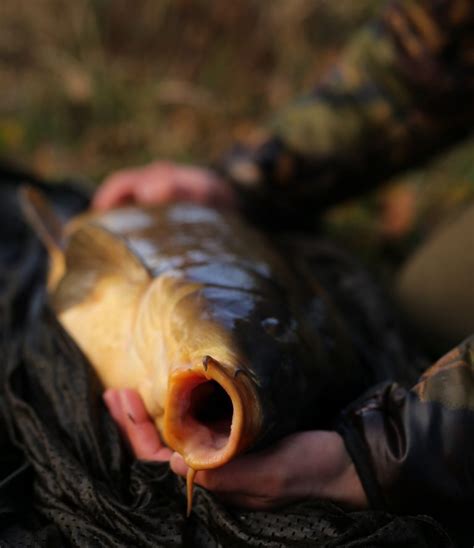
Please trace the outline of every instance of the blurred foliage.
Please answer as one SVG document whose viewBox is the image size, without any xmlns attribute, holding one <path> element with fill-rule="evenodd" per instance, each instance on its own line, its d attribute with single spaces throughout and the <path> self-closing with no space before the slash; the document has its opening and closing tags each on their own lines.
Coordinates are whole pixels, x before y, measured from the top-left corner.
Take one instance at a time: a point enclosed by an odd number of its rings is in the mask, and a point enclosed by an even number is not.
<svg viewBox="0 0 474 548">
<path fill-rule="evenodd" d="M 344 246 L 353 251 L 363 260 L 388 278 L 388 283 L 399 265 L 424 241 L 438 228 L 454 219 L 466 206 L 474 201 L 474 138 L 470 138 L 420 168 L 401 175 L 383 187 L 358 200 L 340 206 L 327 213 L 325 220 L 325 228 L 331 237 L 343 242 Z"/>
<path fill-rule="evenodd" d="M 215 0 L 1 0 L 0 13 L 0 155 L 51 178 L 78 174 L 96 182 L 112 170 L 158 158 L 209 163 L 237 139 L 252 140 L 273 111 L 311 88 L 355 30 L 379 10 L 382 0 L 235 0 L 231 2 Z M 403 176 L 401 180 L 382 191 L 330 212 L 325 221 L 328 232 L 367 259 L 378 261 L 381 255 L 397 262 L 440 221 L 474 197 L 474 140 L 423 169 Z"/>
<path fill-rule="evenodd" d="M 250 137 L 271 112 L 294 96 L 309 89 L 353 30 L 369 17 L 380 3 L 375 0 L 337 0 L 237 0 L 232 2 L 217 0 L 52 0 L 3 0 L 0 5 L 0 155 L 21 162 L 48 176 L 79 172 L 97 180 L 110 170 L 160 157 L 207 162 L 216 156 L 235 139 Z"/>
</svg>

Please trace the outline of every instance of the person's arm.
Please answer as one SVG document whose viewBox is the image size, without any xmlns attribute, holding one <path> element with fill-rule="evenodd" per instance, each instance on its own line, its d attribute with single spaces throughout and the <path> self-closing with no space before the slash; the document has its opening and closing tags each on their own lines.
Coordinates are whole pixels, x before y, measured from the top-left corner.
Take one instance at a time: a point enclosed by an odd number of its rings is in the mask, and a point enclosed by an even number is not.
<svg viewBox="0 0 474 548">
<path fill-rule="evenodd" d="M 289 106 L 277 115 L 271 127 L 269 139 L 257 148 L 237 147 L 222 160 L 221 173 L 233 180 L 245 206 L 258 217 L 268 211 L 274 216 L 277 211 L 286 217 L 299 218 L 306 213 L 314 217 L 314 212 L 343 199 L 359 194 L 403 169 L 409 168 L 462 137 L 471 130 L 474 119 L 474 3 L 464 0 L 398 0 L 389 3 L 377 19 L 357 33 L 343 53 L 338 64 L 332 68 L 311 94 Z"/>
<path fill-rule="evenodd" d="M 429 513 L 443 520 L 453 520 L 462 516 L 474 506 L 474 335 L 442 358 L 427 371 L 412 390 L 407 390 L 395 384 L 387 384 L 375 388 L 344 411 L 339 428 L 359 475 L 372 507 L 406 513 Z"/>
</svg>

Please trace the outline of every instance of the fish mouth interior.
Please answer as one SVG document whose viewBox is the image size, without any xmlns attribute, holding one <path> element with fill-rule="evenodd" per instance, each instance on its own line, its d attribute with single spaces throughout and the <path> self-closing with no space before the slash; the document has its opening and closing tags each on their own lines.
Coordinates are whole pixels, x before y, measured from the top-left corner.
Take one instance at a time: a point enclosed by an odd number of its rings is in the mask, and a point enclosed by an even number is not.
<svg viewBox="0 0 474 548">
<path fill-rule="evenodd" d="M 232 399 L 222 385 L 213 379 L 209 379 L 202 375 L 196 374 L 183 376 L 174 386 L 173 392 L 175 396 L 170 402 L 172 407 L 171 412 L 174 419 L 167 437 L 171 434 L 172 439 L 171 445 L 182 454 L 188 464 L 199 468 L 219 465 L 220 461 L 225 460 L 228 447 L 231 437 L 235 438 L 239 434 L 237 426 L 233 437 L 234 407 Z"/>
<path fill-rule="evenodd" d="M 203 429 L 209 437 L 209 444 L 220 450 L 227 443 L 231 430 L 233 411 L 233 407 L 232 402 L 226 391 L 214 380 L 208 380 L 196 385 L 191 391 L 189 397 L 189 406 L 185 420 L 190 421 L 195 429 Z"/>
<path fill-rule="evenodd" d="M 247 387 L 216 368 L 212 370 L 205 371 L 188 370 L 177 372 L 170 381 L 167 404 L 165 410 L 163 434 L 167 444 L 182 455 L 188 466 L 197 470 L 222 466 L 247 446 L 254 435 L 254 431 L 249 429 L 247 413 L 244 414 L 244 402 L 248 402 L 245 407 L 251 407 L 250 401 L 251 397 Z"/>
<path fill-rule="evenodd" d="M 195 377 L 188 380 L 187 386 L 183 386 L 183 391 L 181 395 L 182 406 L 180 410 L 180 425 L 186 438 L 186 445 L 193 450 L 194 455 L 203 458 L 217 457 L 216 452 L 220 452 L 228 443 L 231 433 L 233 410 L 232 400 L 222 386 L 214 380 L 208 380 L 204 377 Z"/>
</svg>

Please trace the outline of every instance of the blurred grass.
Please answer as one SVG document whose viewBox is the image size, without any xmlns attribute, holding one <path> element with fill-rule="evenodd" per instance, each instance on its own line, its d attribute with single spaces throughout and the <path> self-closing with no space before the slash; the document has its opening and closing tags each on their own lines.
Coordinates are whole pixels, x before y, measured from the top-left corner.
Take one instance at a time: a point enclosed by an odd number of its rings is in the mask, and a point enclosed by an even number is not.
<svg viewBox="0 0 474 548">
<path fill-rule="evenodd" d="M 309 88 L 353 30 L 371 15 L 380 3 L 375 0 L 329 2 L 325 0 L 241 0 L 230 2 L 219 0 L 49 0 L 3 0 L 0 4 L 0 155 L 32 167 L 43 175 L 52 176 L 79 173 L 97 180 L 111 170 L 158 157 L 207 162 L 237 138 L 245 138 L 252 134 L 273 110 Z"/>
<path fill-rule="evenodd" d="M 237 139 L 251 140 L 274 111 L 293 98 L 309 90 L 357 28 L 377 12 L 382 0 L 233 0 L 134 0 L 1 0 L 0 13 L 0 156 L 48 177 L 79 175 L 98 183 L 109 171 L 159 158 L 208 163 Z M 474 139 L 422 169 L 405 175 L 393 186 L 329 213 L 326 220 L 327 231 L 368 260 L 378 260 L 382 253 L 398 261 L 442 220 L 474 197 Z M 388 215 L 386 204 L 400 204 Z M 404 219 L 412 207 L 416 219 Z"/>
</svg>

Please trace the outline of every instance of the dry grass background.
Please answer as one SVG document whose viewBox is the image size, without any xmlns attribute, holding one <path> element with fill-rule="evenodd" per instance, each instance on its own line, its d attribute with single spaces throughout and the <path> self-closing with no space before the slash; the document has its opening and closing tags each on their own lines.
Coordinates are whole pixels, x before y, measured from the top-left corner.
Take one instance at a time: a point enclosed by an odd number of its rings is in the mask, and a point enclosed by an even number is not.
<svg viewBox="0 0 474 548">
<path fill-rule="evenodd" d="M 1 0 L 0 5 L 0 155 L 51 178 L 78 174 L 96 183 L 111 170 L 161 157 L 207 163 L 237 139 L 251 138 L 278 107 L 311 88 L 355 30 L 381 8 L 382 0 L 153 0 Z M 428 168 L 403 176 L 402 185 L 332 212 L 327 219 L 331 232 L 362 253 L 370 254 L 396 242 L 404 251 L 443 218 L 474 195 L 474 141 L 441 158 Z M 415 199 L 417 216 L 416 228 L 399 235 L 389 234 L 386 219 L 378 213 L 387 196 L 407 209 Z"/>
<path fill-rule="evenodd" d="M 274 109 L 310 87 L 352 30 L 369 17 L 380 3 L 376 0 L 290 0 L 122 0 L 1 0 L 0 9 L 0 154 L 31 166 L 45 175 L 61 175 L 76 172 L 98 179 L 112 169 L 128 164 L 139 163 L 156 157 L 208 161 L 234 140 L 251 134 Z"/>
</svg>

